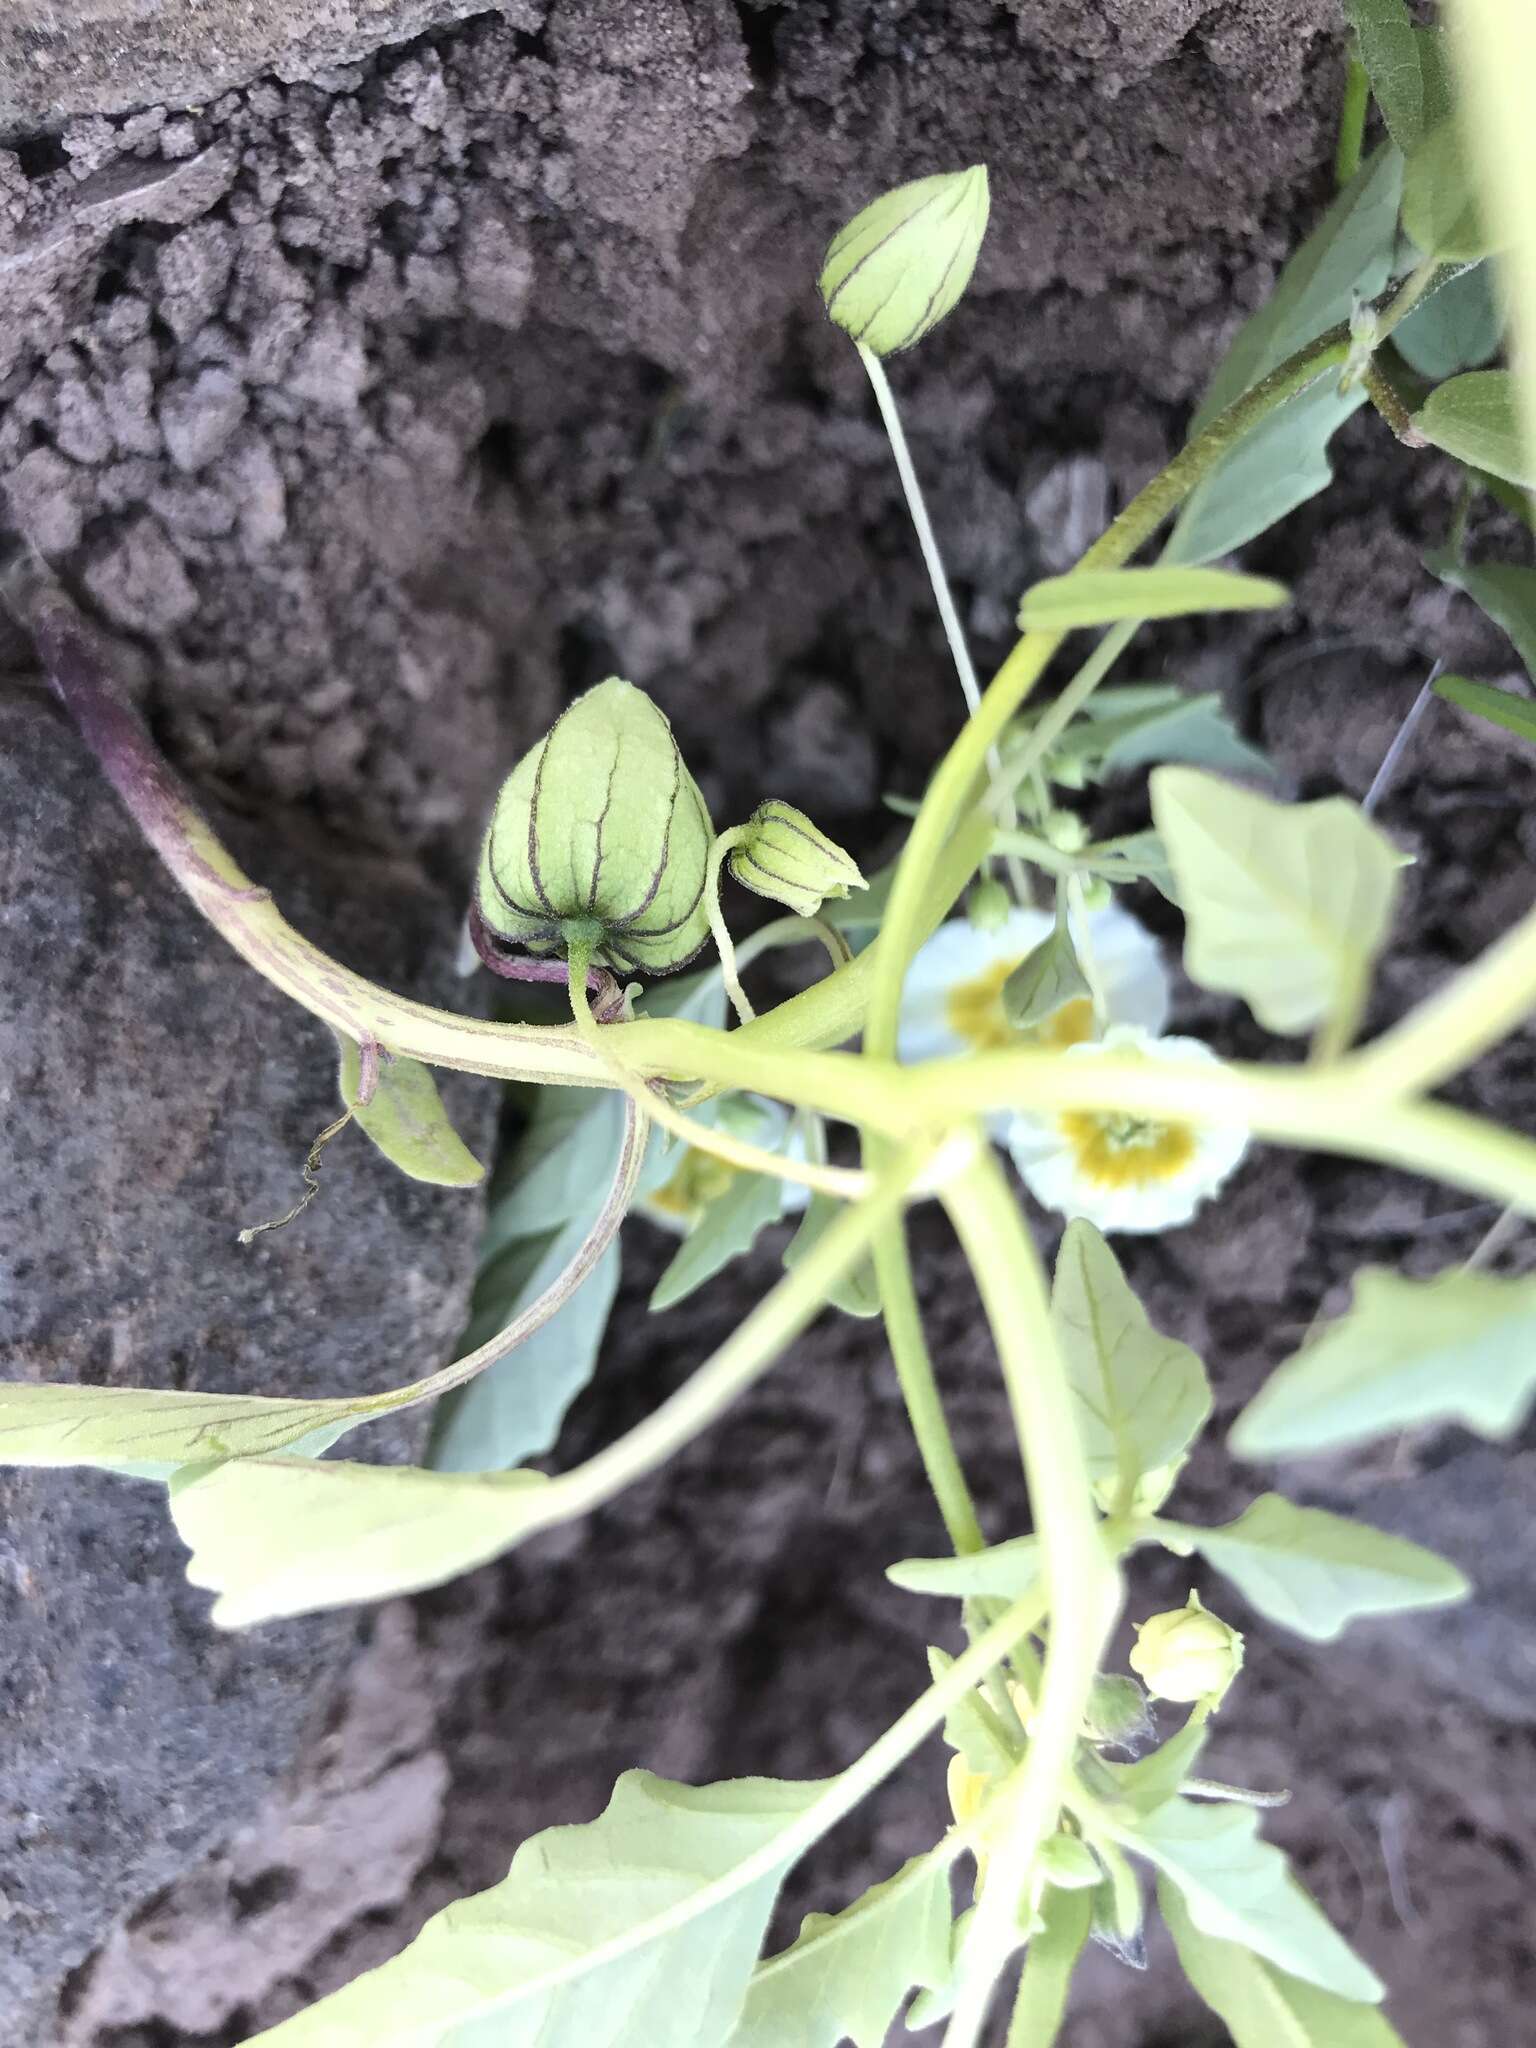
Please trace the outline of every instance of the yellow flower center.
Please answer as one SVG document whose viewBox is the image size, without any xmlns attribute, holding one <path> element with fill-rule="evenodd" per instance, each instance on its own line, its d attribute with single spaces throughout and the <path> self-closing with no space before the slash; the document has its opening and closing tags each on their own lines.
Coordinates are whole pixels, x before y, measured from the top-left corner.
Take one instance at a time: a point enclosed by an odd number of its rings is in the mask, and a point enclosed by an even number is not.
<svg viewBox="0 0 1536 2048">
<path fill-rule="evenodd" d="M 1002 1004 L 1002 988 L 1025 956 L 998 961 L 973 978 L 954 984 L 946 996 L 946 1020 L 954 1035 L 979 1051 L 999 1051 L 1023 1043 L 1036 1043 L 1056 1050 L 1088 1040 L 1093 1036 L 1093 1011 L 1091 1001 L 1083 997 L 1067 1003 L 1034 1031 L 1017 1031 L 1008 1023 Z"/>
<path fill-rule="evenodd" d="M 1194 1131 L 1188 1124 L 1159 1122 L 1115 1112 L 1070 1111 L 1062 1113 L 1059 1124 L 1074 1154 L 1079 1171 L 1086 1178 L 1108 1187 L 1142 1186 L 1174 1180 L 1189 1166 L 1197 1151 Z"/>
</svg>

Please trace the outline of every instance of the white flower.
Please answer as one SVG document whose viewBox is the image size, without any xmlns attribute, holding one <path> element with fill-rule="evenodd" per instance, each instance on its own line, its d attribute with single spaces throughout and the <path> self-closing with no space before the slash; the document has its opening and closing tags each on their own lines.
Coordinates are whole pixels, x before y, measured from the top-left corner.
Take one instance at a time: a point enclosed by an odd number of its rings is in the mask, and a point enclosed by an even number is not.
<svg viewBox="0 0 1536 2048">
<path fill-rule="evenodd" d="M 1025 1185 L 1041 1204 L 1072 1217 L 1083 1217 L 1105 1232 L 1148 1232 L 1188 1222 L 1205 1199 L 1215 1193 L 1243 1157 L 1249 1140 L 1247 1128 L 1229 1123 L 1200 1125 L 1114 1111 L 1058 1110 L 1045 1113 L 1018 1112 L 1006 1140 Z M 1136 1027 L 1113 1026 L 1102 1041 L 1069 1046 L 1066 1057 L 1087 1058 L 1136 1052 L 1149 1060 L 1217 1065 L 1216 1055 L 1201 1041 L 1180 1037 L 1157 1038 Z"/>
<path fill-rule="evenodd" d="M 904 988 L 897 1053 L 906 1064 L 973 1051 L 1000 1050 L 1027 1043 L 1063 1048 L 1094 1037 L 1093 1005 L 1085 998 L 1066 1004 L 1036 1030 L 1020 1031 L 1009 1025 L 1002 1008 L 1002 987 L 1014 970 L 1054 930 L 1054 918 L 1042 910 L 1015 908 L 997 928 L 981 932 L 964 918 L 945 923 L 914 957 Z M 1080 954 L 1089 954 L 1104 995 L 1110 1023 L 1135 1024 L 1157 1034 L 1167 1020 L 1169 987 L 1157 942 L 1129 912 L 1114 904 L 1090 914 L 1073 936 Z"/>
</svg>

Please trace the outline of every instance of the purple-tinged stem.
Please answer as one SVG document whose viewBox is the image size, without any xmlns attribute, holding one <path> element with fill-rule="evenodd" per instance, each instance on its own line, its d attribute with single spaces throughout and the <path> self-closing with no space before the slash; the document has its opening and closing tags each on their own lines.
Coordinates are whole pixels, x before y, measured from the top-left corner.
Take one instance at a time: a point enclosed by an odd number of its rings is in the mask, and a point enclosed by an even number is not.
<svg viewBox="0 0 1536 2048">
<path fill-rule="evenodd" d="M 251 882 L 160 754 L 145 724 L 123 695 L 97 636 L 43 563 L 34 556 L 12 563 L 0 581 L 0 597 L 32 636 L 53 688 L 128 810 L 166 866 L 206 919 L 249 964 L 296 1002 L 364 1049 L 363 1083 L 383 1049 L 435 1064 L 505 1078 L 550 1083 L 601 1084 L 604 1069 L 570 1026 L 520 1026 L 464 1017 L 398 996 L 330 957 L 286 922 L 266 889 Z"/>
</svg>

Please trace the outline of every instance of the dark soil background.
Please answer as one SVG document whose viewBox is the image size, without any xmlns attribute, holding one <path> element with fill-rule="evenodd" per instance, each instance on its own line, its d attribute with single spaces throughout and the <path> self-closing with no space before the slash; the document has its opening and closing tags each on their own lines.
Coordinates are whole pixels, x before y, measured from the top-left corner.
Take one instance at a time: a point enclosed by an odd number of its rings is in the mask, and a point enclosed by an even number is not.
<svg viewBox="0 0 1536 2048">
<path fill-rule="evenodd" d="M 985 157 L 995 217 L 972 296 L 895 374 L 979 655 L 999 655 L 1022 584 L 1058 566 L 1172 449 L 1227 336 L 1325 200 L 1340 68 L 1334 0 L 1012 0 L 1009 6 L 530 0 L 479 13 L 446 0 L 292 0 L 284 7 L 21 0 L 0 42 L 0 470 L 10 514 L 95 610 L 172 758 L 244 823 L 241 850 L 315 934 L 397 983 L 440 993 L 474 840 L 497 777 L 569 694 L 616 668 L 656 692 L 719 818 L 781 793 L 875 860 L 892 841 L 882 790 L 914 790 L 956 724 L 956 699 L 857 361 L 819 315 L 812 279 L 826 237 L 883 184 Z M 835 1320 L 669 1470 L 594 1520 L 439 1593 L 371 1616 L 214 1639 L 151 1492 L 102 1478 L 33 1474 L 0 1485 L 2 2037 L 28 2048 L 224 2048 L 396 1951 L 437 1906 L 496 1879 L 528 1831 L 593 1814 L 630 1763 L 685 1777 L 835 1770 L 912 1697 L 945 1612 L 886 1586 L 883 1566 L 941 1542 L 873 1329 Z M 9 640 L 0 1071 L 10 1142 L 0 1326 L 8 1372 L 129 1384 L 386 1386 L 440 1358 L 464 1304 L 474 1202 L 400 1187 L 355 1149 L 299 1227 L 242 1252 L 235 1225 L 282 1208 L 328 1093 L 328 1045 L 199 929 L 31 686 Z M 1411 2048 L 1485 2048 L 1517 2038 L 1535 1989 L 1536 1675 L 1527 1564 L 1536 1456 L 1442 1436 L 1287 1476 L 1288 1485 L 1439 1543 L 1479 1577 L 1476 1605 L 1436 1620 L 1359 1629 L 1325 1652 L 1259 1627 L 1210 1765 L 1224 1777 L 1294 1790 L 1271 1830 L 1389 1983 Z M 1340 438 L 1340 485 L 1248 556 L 1296 588 L 1282 622 L 1149 640 L 1143 670 L 1221 689 L 1300 794 L 1363 790 L 1434 656 L 1496 679 L 1511 650 L 1418 568 L 1448 516 L 1447 479 L 1360 419 Z M 1205 1348 L 1227 1416 L 1371 1258 L 1427 1272 L 1466 1254 L 1493 1218 L 1487 1206 L 1371 1170 L 1262 1154 L 1196 1226 L 1126 1256 L 1160 1325 Z M 1536 774 L 1444 709 L 1423 729 L 1382 816 L 1417 858 L 1379 1003 L 1395 1014 L 1529 906 Z M 609 1351 L 561 1446 L 572 1460 L 624 1427 L 687 1373 L 773 1276 L 774 1246 L 664 1320 L 642 1312 L 665 1249 L 637 1224 Z M 1001 1397 L 961 1263 L 936 1221 L 921 1221 L 922 1278 L 936 1353 L 993 1532 L 1016 1531 L 1026 1512 Z M 937 1751 L 825 1844 L 792 1882 L 784 1925 L 881 1877 L 944 1824 Z M 1158 1943 L 1146 1978 L 1092 1956 L 1067 2048 L 1218 2048 Z M 1462 1097 L 1513 1124 L 1530 1116 L 1532 1047 L 1522 1034 L 1461 1085 Z M 1234 1512 L 1256 1485 L 1209 1446 L 1180 1496 L 1192 1519 Z M 1186 989 L 1180 1021 L 1249 1056 L 1270 1049 L 1246 1020 Z M 1172 1564 L 1137 1576 L 1137 1614 L 1183 1594 Z M 483 1146 L 495 1103 L 470 1085 L 456 1107 Z"/>
</svg>

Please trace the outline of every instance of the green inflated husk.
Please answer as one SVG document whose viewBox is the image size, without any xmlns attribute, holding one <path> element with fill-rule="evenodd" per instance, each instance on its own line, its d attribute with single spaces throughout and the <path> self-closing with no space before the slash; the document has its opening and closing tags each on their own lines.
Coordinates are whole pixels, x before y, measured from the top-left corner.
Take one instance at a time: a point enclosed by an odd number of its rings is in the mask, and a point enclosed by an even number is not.
<svg viewBox="0 0 1536 2048">
<path fill-rule="evenodd" d="M 493 935 L 539 956 L 559 955 L 590 945 L 593 961 L 622 971 L 668 974 L 692 959 L 710 935 L 705 889 L 713 830 L 701 793 L 684 765 L 668 721 L 643 691 L 616 676 L 581 695 L 516 767 L 500 791 L 482 850 L 477 887 L 478 912 Z"/>
</svg>

